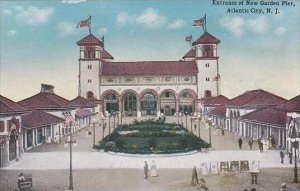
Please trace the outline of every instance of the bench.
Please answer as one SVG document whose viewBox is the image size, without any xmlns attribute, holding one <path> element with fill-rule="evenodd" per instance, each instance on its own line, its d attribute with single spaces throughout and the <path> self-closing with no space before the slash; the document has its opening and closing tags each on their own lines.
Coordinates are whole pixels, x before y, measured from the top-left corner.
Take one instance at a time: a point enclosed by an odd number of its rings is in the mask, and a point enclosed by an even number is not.
<svg viewBox="0 0 300 191">
<path fill-rule="evenodd" d="M 18 177 L 18 186 L 20 190 L 26 189 L 30 188 L 31 190 L 32 184 L 32 174 L 23 174 L 23 178 L 20 177 L 22 177 L 21 173 Z"/>
</svg>

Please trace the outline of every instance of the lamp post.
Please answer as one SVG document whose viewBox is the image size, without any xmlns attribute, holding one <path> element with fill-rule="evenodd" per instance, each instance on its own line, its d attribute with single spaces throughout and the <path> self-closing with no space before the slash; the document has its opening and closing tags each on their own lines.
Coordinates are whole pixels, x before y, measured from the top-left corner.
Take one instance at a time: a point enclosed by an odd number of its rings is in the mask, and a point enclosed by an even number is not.
<svg viewBox="0 0 300 191">
<path fill-rule="evenodd" d="M 72 170 L 73 172 L 72 167 L 72 145 L 74 144 L 75 147 L 76 145 L 76 139 L 73 138 L 73 134 L 71 134 L 67 137 L 69 138 L 65 141 L 65 146 L 67 147 L 69 143 L 70 153 L 70 167 L 69 182 L 69 188 L 67 189 L 71 190 L 74 190 L 73 183 L 73 174 Z"/>
<path fill-rule="evenodd" d="M 108 123 L 109 131 L 109 135 L 111 133 L 110 120 L 111 116 L 112 115 L 108 114 L 108 119 L 109 119 Z"/>
<path fill-rule="evenodd" d="M 199 132 L 198 130 L 199 137 L 200 139 L 201 129 L 201 124 L 202 116 L 201 111 L 198 115 L 198 122 Z"/>
<path fill-rule="evenodd" d="M 207 121 L 207 125 L 209 132 L 209 141 L 210 147 L 212 147 L 211 142 L 211 133 L 212 119 L 210 118 L 209 117 Z"/>
<path fill-rule="evenodd" d="M 98 122 L 98 121 L 95 117 L 95 115 L 92 120 L 93 128 L 93 147 L 95 147 L 95 127 Z"/>
<path fill-rule="evenodd" d="M 192 124 L 193 120 L 193 116 L 192 113 L 190 117 L 190 121 L 191 125 L 190 123 L 191 127 L 191 132 L 193 132 L 192 128 L 193 126 L 193 122 Z"/>
<path fill-rule="evenodd" d="M 188 115 L 186 110 L 185 113 L 186 125 L 185 124 L 186 128 L 187 130 L 187 117 Z"/>
<path fill-rule="evenodd" d="M 113 128 L 115 129 L 115 120 L 116 114 L 117 113 L 113 112 L 113 120 L 114 124 Z"/>
<path fill-rule="evenodd" d="M 299 183 L 298 177 L 297 160 L 297 146 L 299 147 L 300 136 L 299 132 L 300 128 L 295 118 L 292 118 L 289 123 L 288 128 L 289 136 L 288 141 L 289 139 L 292 144 L 292 148 L 290 149 L 294 148 L 294 176 L 293 183 Z"/>
</svg>

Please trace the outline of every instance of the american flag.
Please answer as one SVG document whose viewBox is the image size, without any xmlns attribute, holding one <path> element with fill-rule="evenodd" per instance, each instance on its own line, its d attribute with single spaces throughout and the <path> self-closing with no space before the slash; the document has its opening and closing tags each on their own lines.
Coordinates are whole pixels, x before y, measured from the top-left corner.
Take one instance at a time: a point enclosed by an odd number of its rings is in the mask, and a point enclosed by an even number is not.
<svg viewBox="0 0 300 191">
<path fill-rule="evenodd" d="M 205 24 L 205 17 L 197 20 L 194 20 L 192 25 L 195 26 L 204 26 Z"/>
<path fill-rule="evenodd" d="M 88 18 L 88 19 L 80 21 L 77 26 L 76 28 L 81 27 L 89 27 L 90 25 L 90 19 L 91 17 Z"/>
</svg>

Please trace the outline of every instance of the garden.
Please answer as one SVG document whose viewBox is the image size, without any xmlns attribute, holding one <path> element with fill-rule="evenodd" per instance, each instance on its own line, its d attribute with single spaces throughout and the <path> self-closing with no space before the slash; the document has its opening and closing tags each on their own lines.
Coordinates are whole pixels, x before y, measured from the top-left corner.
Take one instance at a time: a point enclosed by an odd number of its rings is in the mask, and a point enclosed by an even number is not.
<svg viewBox="0 0 300 191">
<path fill-rule="evenodd" d="M 192 133 L 187 131 L 182 125 L 171 123 L 165 123 L 165 120 L 163 118 L 157 120 L 151 119 L 140 121 L 135 120 L 132 124 L 127 124 L 119 125 L 111 134 L 107 136 L 95 146 L 96 149 L 100 149 L 106 151 L 135 154 L 162 154 L 179 153 L 192 151 L 197 150 L 206 149 L 210 147 L 210 145 Z"/>
</svg>

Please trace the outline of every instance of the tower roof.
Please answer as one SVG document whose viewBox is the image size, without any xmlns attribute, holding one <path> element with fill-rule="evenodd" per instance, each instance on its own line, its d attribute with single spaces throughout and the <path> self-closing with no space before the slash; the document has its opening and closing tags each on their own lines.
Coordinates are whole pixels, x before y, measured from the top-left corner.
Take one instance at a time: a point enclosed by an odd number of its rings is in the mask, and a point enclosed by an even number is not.
<svg viewBox="0 0 300 191">
<path fill-rule="evenodd" d="M 78 46 L 91 45 L 101 45 L 99 46 L 103 47 L 103 42 L 101 41 L 96 37 L 92 34 L 90 34 L 88 35 L 82 39 L 80 40 L 76 43 Z"/>
<path fill-rule="evenodd" d="M 192 43 L 193 46 L 199 44 L 219 44 L 221 41 L 220 40 L 209 33 L 208 32 L 204 32 L 204 34 L 200 36 L 197 40 Z"/>
</svg>

